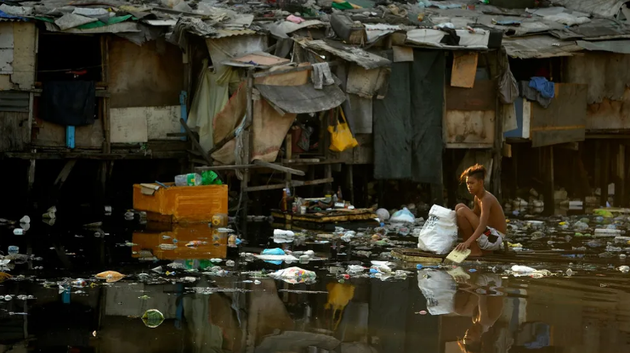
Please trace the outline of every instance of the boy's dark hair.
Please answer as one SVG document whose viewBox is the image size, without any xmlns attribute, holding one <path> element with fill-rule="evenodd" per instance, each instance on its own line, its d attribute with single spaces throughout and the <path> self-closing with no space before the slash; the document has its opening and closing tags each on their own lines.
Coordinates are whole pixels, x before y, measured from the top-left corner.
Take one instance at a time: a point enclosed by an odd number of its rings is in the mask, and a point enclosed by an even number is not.
<svg viewBox="0 0 630 353">
<path fill-rule="evenodd" d="M 484 166 L 479 164 L 476 164 L 468 168 L 461 174 L 460 178 L 460 182 L 463 183 L 466 181 L 466 177 L 470 177 L 472 176 L 480 180 L 485 180 L 486 172 L 486 170 Z"/>
</svg>

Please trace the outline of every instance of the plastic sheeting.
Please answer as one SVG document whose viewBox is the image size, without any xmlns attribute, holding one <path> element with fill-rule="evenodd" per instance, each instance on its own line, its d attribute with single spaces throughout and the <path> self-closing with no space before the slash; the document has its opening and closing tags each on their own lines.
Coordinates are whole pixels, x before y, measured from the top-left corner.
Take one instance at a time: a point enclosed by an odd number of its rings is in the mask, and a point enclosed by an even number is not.
<svg viewBox="0 0 630 353">
<path fill-rule="evenodd" d="M 417 182 L 440 184 L 442 180 L 442 124 L 444 99 L 443 94 L 445 66 L 445 59 L 442 51 L 414 50 L 414 62 L 393 63 L 387 95 L 383 100 L 374 100 L 374 157 L 375 169 L 374 174 L 376 179 L 410 179 Z"/>
<path fill-rule="evenodd" d="M 280 147 L 297 114 L 286 113 L 282 116 L 264 99 L 259 94 L 253 97 L 253 109 L 254 117 L 252 127 L 253 135 L 252 160 L 257 159 L 269 162 L 275 161 Z M 215 116 L 213 126 L 214 126 L 213 137 L 215 141 L 221 140 L 242 123 L 246 112 L 246 86 L 243 82 L 220 113 Z M 307 84 L 309 71 L 296 72 L 269 76 L 254 81 L 258 85 L 276 85 L 297 86 Z M 233 139 L 212 155 L 215 160 L 223 164 L 235 164 L 235 150 L 238 151 L 236 144 L 237 139 Z M 245 163 L 250 161 L 241 161 Z"/>
<path fill-rule="evenodd" d="M 203 67 L 205 68 L 203 72 L 192 103 L 187 123 L 189 127 L 196 130 L 199 134 L 199 142 L 205 151 L 209 150 L 214 146 L 213 129 L 212 119 L 220 112 L 227 103 L 229 98 L 229 83 L 238 82 L 238 73 L 230 69 L 224 71 L 224 75 L 219 75 L 209 68 L 207 60 L 204 60 Z"/>
</svg>

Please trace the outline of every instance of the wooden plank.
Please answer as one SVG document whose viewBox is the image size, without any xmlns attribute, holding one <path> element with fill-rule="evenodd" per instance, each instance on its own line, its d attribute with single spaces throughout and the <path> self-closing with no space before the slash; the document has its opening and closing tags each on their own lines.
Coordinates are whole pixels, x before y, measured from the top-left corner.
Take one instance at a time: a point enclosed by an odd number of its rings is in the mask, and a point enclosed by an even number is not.
<svg viewBox="0 0 630 353">
<path fill-rule="evenodd" d="M 462 88 L 446 85 L 446 110 L 453 110 L 476 111 L 489 110 L 496 110 L 496 86 L 497 84 L 495 80 L 476 80 L 473 88 Z"/>
<path fill-rule="evenodd" d="M 11 151 L 23 151 L 27 146 L 28 141 L 30 140 L 30 126 L 28 125 L 29 117 L 29 113 L 23 112 L 0 112 L 0 136 L 3 136 L 0 140 L 0 152 Z"/>
<path fill-rule="evenodd" d="M 544 108 L 537 103 L 531 104 L 531 125 L 530 129 L 532 142 L 532 147 L 538 147 L 569 142 L 583 141 L 585 138 L 585 132 L 587 109 L 587 99 L 588 85 L 578 84 L 567 84 L 555 83 L 556 94 L 548 108 Z"/>
<path fill-rule="evenodd" d="M 77 161 L 76 159 L 71 159 L 73 160 L 68 160 L 60 172 L 54 184 L 56 188 L 60 189 L 63 185 L 64 184 L 75 165 L 76 165 Z"/>
<path fill-rule="evenodd" d="M 31 152 L 5 152 L 1 155 L 6 158 L 24 159 L 35 160 L 68 159 L 110 160 L 131 159 L 178 159 L 186 157 L 186 153 L 181 151 L 169 151 L 154 153 L 148 155 L 143 152 L 139 153 L 114 153 L 104 154 L 100 152 L 96 153 L 92 151 L 80 152 L 39 152 L 35 153 Z"/>
<path fill-rule="evenodd" d="M 305 181 L 296 181 L 298 180 L 291 181 L 290 186 L 293 187 L 310 186 L 328 183 L 333 182 L 335 178 L 324 178 L 320 179 Z M 278 184 L 275 184 L 258 186 L 248 187 L 246 191 L 248 192 L 273 190 L 282 189 L 286 187 L 288 183 L 282 183 Z"/>
<path fill-rule="evenodd" d="M 240 128 L 236 128 L 225 137 L 214 145 L 209 151 L 208 154 L 211 155 L 215 152 L 221 148 L 228 142 L 235 138 L 237 136 L 237 132 L 241 129 Z M 247 125 L 247 123 L 242 130 L 248 130 L 251 124 Z"/>
<path fill-rule="evenodd" d="M 393 61 L 396 62 L 412 62 L 414 61 L 414 57 L 413 48 L 404 46 L 394 46 L 392 47 L 393 51 Z"/>
<path fill-rule="evenodd" d="M 254 160 L 254 164 L 259 166 L 264 167 L 291 174 L 301 176 L 305 176 L 305 172 L 304 171 L 295 169 L 280 165 L 267 162 L 259 160 Z"/>
<path fill-rule="evenodd" d="M 555 212 L 555 203 L 554 194 L 555 190 L 554 183 L 554 153 L 553 146 L 547 146 L 543 151 L 543 174 L 543 180 L 545 180 L 544 187 L 544 215 L 553 215 Z"/>
<path fill-rule="evenodd" d="M 187 125 L 187 124 L 181 117 L 180 119 L 180 124 L 184 127 L 186 134 L 187 132 L 188 137 L 192 142 L 195 147 L 202 155 L 204 159 L 208 164 L 212 164 L 213 162 L 211 158 L 210 158 L 208 154 L 199 143 L 195 136 L 192 132 Z"/>
<path fill-rule="evenodd" d="M 451 86 L 456 87 L 470 88 L 474 87 L 478 61 L 478 52 L 461 52 L 457 51 L 453 53 L 453 61 L 451 79 Z"/>
</svg>

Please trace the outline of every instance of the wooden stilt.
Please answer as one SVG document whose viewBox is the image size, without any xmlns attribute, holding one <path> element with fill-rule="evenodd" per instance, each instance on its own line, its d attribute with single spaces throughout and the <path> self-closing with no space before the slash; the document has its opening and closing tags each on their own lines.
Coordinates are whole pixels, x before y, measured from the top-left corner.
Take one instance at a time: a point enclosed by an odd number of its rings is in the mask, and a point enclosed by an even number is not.
<svg viewBox="0 0 630 353">
<path fill-rule="evenodd" d="M 600 186 L 601 191 L 600 206 L 605 207 L 608 200 L 609 195 L 608 190 L 608 186 L 610 178 L 610 165 L 611 159 L 610 152 L 610 146 L 609 141 L 603 141 L 602 151 L 603 153 L 603 162 L 600 166 L 600 172 L 601 174 L 599 188 Z"/>
<path fill-rule="evenodd" d="M 353 165 L 349 163 L 348 168 L 348 176 L 350 195 L 350 201 L 354 206 L 355 202 L 354 181 L 353 170 Z"/>
<path fill-rule="evenodd" d="M 249 201 L 247 189 L 250 176 L 250 170 L 248 168 L 243 170 L 243 178 L 241 181 L 241 200 L 240 204 L 241 210 L 241 231 L 243 236 L 247 238 L 247 228 L 248 206 Z M 253 119 L 253 72 L 250 68 L 247 73 L 247 106 L 245 122 L 245 126 L 251 126 Z M 249 164 L 251 160 L 251 142 L 250 127 L 242 131 L 241 136 L 243 143 L 243 153 L 244 163 Z"/>
<path fill-rule="evenodd" d="M 626 156 L 626 152 L 625 145 L 619 144 L 617 147 L 617 158 L 615 192 L 615 206 L 619 207 L 625 204 L 626 194 L 625 170 Z"/>
<path fill-rule="evenodd" d="M 77 161 L 76 159 L 71 159 L 73 160 L 68 160 L 55 181 L 54 185 L 57 189 L 61 189 L 75 165 L 76 165 Z"/>
<path fill-rule="evenodd" d="M 34 204 L 33 191 L 35 179 L 35 175 L 36 161 L 35 159 L 30 159 L 27 174 L 28 185 L 27 188 L 27 207 L 28 209 L 32 208 Z M 35 149 L 34 151 L 33 149 L 32 153 L 36 153 Z"/>
<path fill-rule="evenodd" d="M 553 215 L 555 212 L 555 204 L 554 195 L 555 191 L 554 180 L 554 150 L 553 146 L 543 147 L 543 162 L 544 198 L 544 215 Z"/>
</svg>

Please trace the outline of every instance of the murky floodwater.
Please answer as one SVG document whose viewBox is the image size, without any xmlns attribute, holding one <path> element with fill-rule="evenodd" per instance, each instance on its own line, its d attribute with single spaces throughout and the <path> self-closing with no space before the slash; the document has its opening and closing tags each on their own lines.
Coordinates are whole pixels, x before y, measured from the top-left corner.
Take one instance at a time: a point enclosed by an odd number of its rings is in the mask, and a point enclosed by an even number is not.
<svg viewBox="0 0 630 353">
<path fill-rule="evenodd" d="M 236 249 L 227 247 L 227 235 L 214 232 L 207 225 L 170 228 L 154 223 L 134 232 L 133 222 L 101 226 L 102 231 L 68 225 L 46 226 L 35 223 L 25 236 L 14 235 L 10 229 L 0 228 L 0 249 L 5 256 L 9 245 L 19 246 L 19 253 L 31 255 L 28 259 L 15 258 L 6 270 L 13 277 L 0 283 L 0 352 L 360 352 L 462 352 L 460 345 L 472 352 L 625 352 L 630 348 L 630 277 L 603 262 L 586 264 L 576 257 L 570 278 L 565 275 L 569 264 L 530 264 L 538 269 L 549 269 L 555 275 L 545 278 L 515 277 L 505 273 L 511 264 L 466 263 L 459 271 L 398 265 L 396 269 L 408 270 L 406 278 L 372 279 L 367 270 L 361 275 L 344 276 L 349 263 L 370 266 L 368 259 L 348 256 L 358 251 L 324 243 L 303 244 L 302 249 L 311 248 L 327 259 L 292 265 L 317 272 L 317 281 L 312 284 L 291 284 L 269 278 L 265 274 L 288 266 L 255 261 L 246 263 L 237 254 L 244 249 L 253 252 L 258 245 L 267 246 L 267 233 L 261 229 L 259 239 Z M 93 276 L 104 270 L 118 271 L 128 277 L 109 285 Z M 142 320 L 147 309 L 158 309 L 165 320 Z M 227 266 L 225 260 L 212 263 L 213 258 L 235 260 L 235 266 Z M 185 246 L 198 240 L 194 247 Z"/>
</svg>

